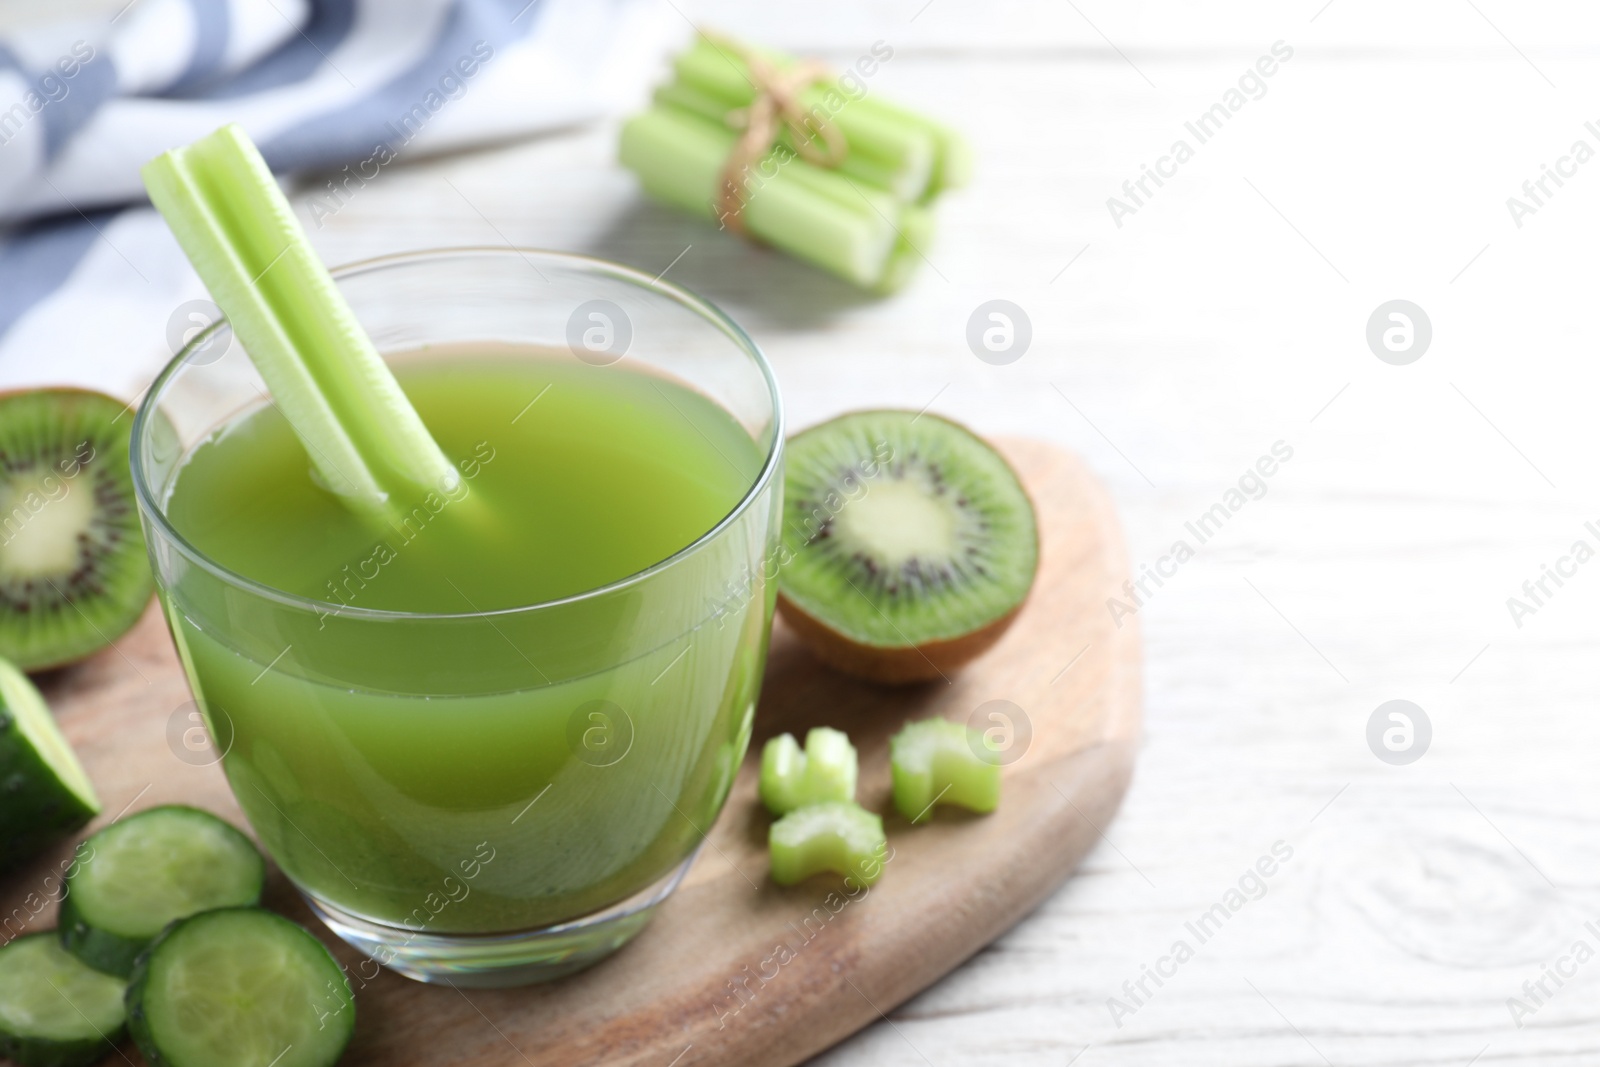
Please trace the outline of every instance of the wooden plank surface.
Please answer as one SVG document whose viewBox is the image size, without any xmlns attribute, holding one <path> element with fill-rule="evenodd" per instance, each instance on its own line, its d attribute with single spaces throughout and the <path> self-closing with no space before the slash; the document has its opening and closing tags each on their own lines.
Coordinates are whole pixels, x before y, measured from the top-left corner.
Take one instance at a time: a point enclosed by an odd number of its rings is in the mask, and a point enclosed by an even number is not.
<svg viewBox="0 0 1600 1067">
<path fill-rule="evenodd" d="M 1051 446 L 1016 439 L 1005 446 L 1038 505 L 1042 570 L 1028 605 L 998 646 L 948 682 L 892 690 L 856 682 L 822 668 L 781 625 L 775 635 L 751 748 L 727 805 L 682 885 L 633 944 L 593 969 L 555 984 L 520 989 L 459 991 L 376 973 L 376 967 L 323 931 L 275 868 L 268 902 L 321 933 L 355 977 L 359 1026 L 346 1065 L 504 1067 L 524 1061 L 564 1064 L 796 1064 L 883 1015 L 992 940 L 1058 886 L 1111 822 L 1131 775 L 1140 721 L 1137 621 L 1115 626 L 1103 602 L 1125 579 L 1126 558 L 1110 501 L 1079 461 Z M 772 734 L 828 724 L 848 730 L 862 757 L 860 800 L 875 811 L 890 811 L 887 740 L 907 719 L 940 716 L 962 721 L 997 699 L 1015 706 L 1001 809 L 986 818 L 938 809 L 929 825 L 914 828 L 896 814 L 887 818 L 891 853 L 884 879 L 868 891 L 845 895 L 834 878 L 779 888 L 766 877 L 766 815 L 755 796 L 761 744 Z M 244 823 L 217 765 L 195 766 L 176 755 L 169 726 L 188 698 L 163 622 L 153 611 L 118 649 L 43 679 L 43 690 L 108 806 L 92 830 L 128 812 L 171 801 L 194 804 Z M 67 845 L 0 886 L 0 914 L 19 914 L 71 850 Z M 27 930 L 49 928 L 53 907 L 29 920 Z"/>
</svg>

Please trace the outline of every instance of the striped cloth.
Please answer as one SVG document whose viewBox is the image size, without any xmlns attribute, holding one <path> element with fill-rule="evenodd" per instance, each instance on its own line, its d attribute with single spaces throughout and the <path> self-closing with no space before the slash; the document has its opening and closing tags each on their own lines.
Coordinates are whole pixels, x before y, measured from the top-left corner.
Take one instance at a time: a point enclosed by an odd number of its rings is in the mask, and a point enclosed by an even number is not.
<svg viewBox="0 0 1600 1067">
<path fill-rule="evenodd" d="M 52 25 L 0 39 L 0 386 L 77 383 L 132 398 L 172 353 L 169 320 L 176 308 L 206 293 L 144 195 L 138 172 L 146 160 L 232 121 L 245 127 L 277 173 L 325 168 L 372 178 L 393 161 L 575 124 L 634 105 L 682 22 L 657 0 L 134 0 L 107 25 Z M 338 210 L 339 195 L 334 191 L 312 203 L 312 214 Z"/>
</svg>

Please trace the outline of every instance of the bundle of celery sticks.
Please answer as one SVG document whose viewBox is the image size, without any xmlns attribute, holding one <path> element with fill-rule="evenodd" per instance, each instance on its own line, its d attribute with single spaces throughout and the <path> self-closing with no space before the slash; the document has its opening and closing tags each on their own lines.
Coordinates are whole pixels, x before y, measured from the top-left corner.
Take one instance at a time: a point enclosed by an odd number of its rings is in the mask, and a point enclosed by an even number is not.
<svg viewBox="0 0 1600 1067">
<path fill-rule="evenodd" d="M 969 150 L 959 135 L 941 123 L 882 100 L 863 80 L 893 51 L 881 46 L 858 62 L 856 77 L 818 79 L 794 94 L 805 121 L 783 123 L 765 154 L 730 174 L 728 164 L 758 96 L 770 88 L 763 73 L 794 71 L 794 59 L 703 36 L 674 60 L 674 80 L 655 91 L 653 107 L 624 124 L 619 157 L 653 197 L 701 215 L 866 288 L 885 293 L 899 289 L 913 273 L 933 234 L 931 203 L 943 190 L 965 184 L 972 166 Z M 818 144 L 826 139 L 840 150 L 819 161 Z M 725 178 L 734 182 L 732 195 L 725 193 Z"/>
</svg>

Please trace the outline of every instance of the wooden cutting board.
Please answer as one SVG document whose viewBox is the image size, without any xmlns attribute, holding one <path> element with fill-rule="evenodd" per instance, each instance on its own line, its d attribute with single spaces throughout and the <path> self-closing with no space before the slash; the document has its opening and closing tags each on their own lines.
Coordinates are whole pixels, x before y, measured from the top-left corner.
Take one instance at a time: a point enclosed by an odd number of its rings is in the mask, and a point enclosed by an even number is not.
<svg viewBox="0 0 1600 1067">
<path fill-rule="evenodd" d="M 781 624 L 776 626 L 754 737 L 729 801 L 681 887 L 633 944 L 586 972 L 551 985 L 492 991 L 422 985 L 386 972 L 357 986 L 357 1035 L 343 1062 L 348 1065 L 495 1067 L 524 1064 L 590 1065 L 794 1064 L 881 1017 L 1006 930 L 1063 881 L 1113 817 L 1130 779 L 1141 719 L 1137 619 L 1114 623 L 1105 604 L 1127 577 L 1126 556 L 1108 497 L 1077 459 L 1043 443 L 1015 440 L 1001 443 L 1036 500 L 1042 536 L 1041 570 L 1029 604 L 1000 645 L 946 683 L 890 690 L 851 681 L 817 665 Z M 160 615 L 153 610 L 120 645 L 84 664 L 43 677 L 40 683 L 107 806 L 92 830 L 122 813 L 169 802 L 194 803 L 245 826 L 218 767 L 185 764 L 168 747 L 169 726 L 190 697 Z M 892 856 L 880 884 L 851 899 L 822 877 L 786 890 L 769 883 L 765 850 L 768 817 L 755 797 L 760 748 L 768 736 L 824 724 L 846 729 L 860 750 L 862 803 L 885 816 Z M 1001 807 L 986 817 L 939 808 L 931 822 L 914 828 L 891 810 L 886 741 L 907 719 L 938 715 L 962 721 L 989 701 L 1008 701 L 1024 714 L 1033 734 L 1022 757 L 1006 767 Z M 46 879 L 71 853 L 67 845 L 0 884 L 0 915 L 32 932 L 55 923 Z M 266 903 L 317 931 L 355 975 L 364 961 L 322 929 L 275 868 Z"/>
</svg>

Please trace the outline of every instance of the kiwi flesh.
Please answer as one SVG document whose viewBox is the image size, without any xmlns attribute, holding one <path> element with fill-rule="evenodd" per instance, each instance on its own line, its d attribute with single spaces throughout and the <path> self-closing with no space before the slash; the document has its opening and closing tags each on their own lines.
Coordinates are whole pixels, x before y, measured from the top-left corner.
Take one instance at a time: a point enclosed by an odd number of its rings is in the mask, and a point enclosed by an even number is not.
<svg viewBox="0 0 1600 1067">
<path fill-rule="evenodd" d="M 847 414 L 798 434 L 787 443 L 782 563 L 777 604 L 784 619 L 825 663 L 852 675 L 883 683 L 908 683 L 941 678 L 991 647 L 1017 616 L 1033 584 L 1038 562 L 1038 532 L 1032 502 L 1011 467 L 990 445 L 958 423 L 924 412 L 873 410 Z"/>
<path fill-rule="evenodd" d="M 98 392 L 72 388 L 53 388 L 0 393 L 0 655 L 25 670 L 38 670 L 74 662 L 112 643 L 138 620 L 154 589 L 133 493 L 129 453 L 132 415 L 122 402 Z"/>
</svg>

